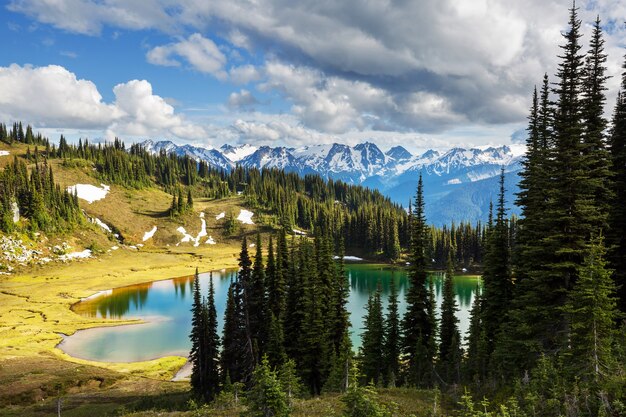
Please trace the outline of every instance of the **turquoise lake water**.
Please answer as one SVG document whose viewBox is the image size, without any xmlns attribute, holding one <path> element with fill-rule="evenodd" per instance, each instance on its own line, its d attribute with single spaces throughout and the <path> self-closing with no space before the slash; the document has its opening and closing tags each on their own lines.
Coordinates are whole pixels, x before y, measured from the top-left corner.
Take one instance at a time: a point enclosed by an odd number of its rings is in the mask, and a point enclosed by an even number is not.
<svg viewBox="0 0 626 417">
<path fill-rule="evenodd" d="M 170 355 L 187 356 L 190 346 L 189 336 L 191 325 L 191 312 L 193 276 L 189 276 L 114 289 L 100 296 L 81 302 L 74 307 L 75 312 L 84 316 L 115 319 L 141 319 L 147 322 L 142 324 L 97 328 L 80 331 L 64 340 L 60 347 L 71 356 L 85 359 L 110 362 L 130 362 L 147 360 Z M 402 315 L 406 308 L 404 297 L 407 286 L 407 275 L 405 269 L 376 264 L 346 264 L 350 281 L 350 293 L 348 305 L 352 325 L 351 334 L 353 345 L 358 349 L 363 325 L 363 317 L 369 294 L 376 289 L 377 282 L 381 280 L 384 306 L 386 308 L 390 279 L 395 280 L 399 295 L 399 310 Z M 456 276 L 455 289 L 459 310 L 460 330 L 464 335 L 469 325 L 469 314 L 479 283 L 477 276 Z M 216 307 L 221 326 L 229 283 L 236 274 L 236 270 L 224 270 L 200 274 L 201 293 L 207 294 L 209 280 L 212 275 L 215 290 Z M 441 303 L 442 276 L 439 272 L 431 275 L 434 281 L 437 304 Z"/>
</svg>

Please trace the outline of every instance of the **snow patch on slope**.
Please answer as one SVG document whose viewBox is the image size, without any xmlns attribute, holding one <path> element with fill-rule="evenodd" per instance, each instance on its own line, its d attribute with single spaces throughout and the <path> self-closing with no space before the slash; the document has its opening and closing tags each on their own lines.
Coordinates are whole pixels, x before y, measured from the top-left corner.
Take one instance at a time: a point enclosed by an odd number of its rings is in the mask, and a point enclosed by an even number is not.
<svg viewBox="0 0 626 417">
<path fill-rule="evenodd" d="M 110 190 L 110 186 L 104 184 L 100 184 L 102 188 L 89 184 L 76 184 L 67 188 L 67 190 L 71 195 L 76 191 L 78 198 L 85 200 L 90 204 L 94 202 L 105 198 L 107 194 Z"/>
<path fill-rule="evenodd" d="M 143 240 L 144 242 L 153 237 L 157 230 L 157 226 L 155 224 L 151 230 L 144 233 Z"/>
<path fill-rule="evenodd" d="M 200 214 L 201 225 L 201 229 L 198 234 L 194 237 L 187 232 L 183 226 L 177 227 L 177 231 L 183 235 L 182 240 L 176 245 L 177 247 L 180 243 L 193 242 L 195 247 L 200 246 L 200 238 L 207 236 L 206 225 L 206 221 L 204 218 L 204 214 L 202 211 Z"/>
<path fill-rule="evenodd" d="M 214 218 L 217 220 L 223 219 L 225 216 L 225 212 L 223 212 L 219 214 Z"/>
<path fill-rule="evenodd" d="M 0 156 L 6 156 L 10 155 L 10 152 L 8 151 L 0 150 Z"/>
<path fill-rule="evenodd" d="M 254 224 L 252 220 L 252 216 L 255 214 L 253 212 L 243 209 L 242 208 L 237 218 L 237 220 L 245 224 Z"/>
<path fill-rule="evenodd" d="M 112 232 L 111 228 L 105 223 L 98 218 L 93 217 L 93 223 L 97 224 L 99 226 L 106 231 L 110 233 Z"/>
</svg>

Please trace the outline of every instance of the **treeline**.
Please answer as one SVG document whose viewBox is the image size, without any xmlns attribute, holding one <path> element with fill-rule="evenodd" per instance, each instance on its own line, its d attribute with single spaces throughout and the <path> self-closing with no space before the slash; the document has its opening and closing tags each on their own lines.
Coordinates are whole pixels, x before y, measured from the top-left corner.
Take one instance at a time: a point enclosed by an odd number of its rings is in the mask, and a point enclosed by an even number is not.
<svg viewBox="0 0 626 417">
<path fill-rule="evenodd" d="M 83 217 L 79 207 L 77 196 L 71 194 L 66 190 L 61 190 L 60 186 L 54 182 L 53 172 L 46 162 L 35 164 L 30 173 L 25 163 L 14 157 L 14 161 L 0 171 L 0 231 L 7 233 L 17 230 L 22 230 L 52 232 L 64 232 L 72 230 L 75 226 L 83 222 Z"/>
<path fill-rule="evenodd" d="M 409 245 L 410 233 L 409 217 L 404 209 L 377 191 L 332 180 L 326 180 L 317 175 L 301 176 L 275 169 L 260 170 L 237 167 L 229 172 L 211 167 L 204 161 L 198 161 L 186 155 L 182 156 L 162 151 L 154 155 L 136 143 L 128 147 L 118 139 L 106 144 L 94 144 L 82 139 L 71 145 L 62 134 L 58 146 L 40 135 L 34 135 L 30 125 L 24 130 L 20 121 L 7 132 L 5 125 L 0 125 L 1 136 L 6 143 L 20 143 L 33 145 L 33 150 L 28 146 L 25 159 L 35 164 L 50 158 L 63 159 L 62 164 L 68 168 L 94 165 L 99 180 L 131 188 L 158 186 L 172 194 L 172 203 L 167 215 L 174 217 L 189 212 L 193 205 L 193 197 L 222 198 L 241 193 L 250 208 L 268 212 L 276 219 L 269 225 L 279 229 L 301 229 L 314 233 L 318 230 L 327 230 L 336 246 L 342 238 L 346 243 L 347 249 L 388 260 L 397 261 Z M 436 261 L 430 267 L 442 269 L 445 265 L 445 247 L 451 242 L 456 249 L 454 259 L 460 266 L 477 268 L 481 263 L 484 225 L 460 223 L 439 229 L 432 226 L 432 243 L 428 248 L 428 256 Z"/>
</svg>

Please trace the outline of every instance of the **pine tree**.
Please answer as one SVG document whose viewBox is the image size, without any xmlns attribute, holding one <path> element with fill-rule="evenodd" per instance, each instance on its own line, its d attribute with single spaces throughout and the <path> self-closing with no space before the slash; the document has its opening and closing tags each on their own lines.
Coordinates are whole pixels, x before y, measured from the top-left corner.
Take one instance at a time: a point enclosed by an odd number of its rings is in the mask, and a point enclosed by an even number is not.
<svg viewBox="0 0 626 417">
<path fill-rule="evenodd" d="M 571 321 L 571 333 L 566 362 L 572 374 L 592 382 L 599 383 L 611 372 L 614 359 L 611 351 L 614 338 L 614 325 L 617 315 L 615 293 L 615 286 L 611 278 L 611 272 L 606 268 L 604 243 L 602 236 L 592 239 L 588 253 L 576 284 L 570 293 L 566 309 Z"/>
<path fill-rule="evenodd" d="M 260 234 L 257 234 L 256 245 L 256 253 L 254 263 L 250 277 L 251 282 L 249 287 L 248 306 L 250 329 L 253 345 L 255 348 L 255 356 L 258 361 L 265 350 L 269 331 L 268 324 L 268 316 L 266 295 L 265 288 L 265 281 L 266 277 L 263 263 L 262 246 Z"/>
<path fill-rule="evenodd" d="M 400 320 L 398 308 L 398 295 L 394 278 L 392 274 L 390 281 L 390 292 L 388 298 L 387 316 L 385 320 L 384 335 L 384 374 L 386 385 L 394 387 L 399 376 L 400 366 L 399 357 L 400 359 Z"/>
<path fill-rule="evenodd" d="M 508 223 L 506 217 L 504 175 L 503 168 L 500 175 L 500 189 L 497 207 L 496 222 L 488 237 L 487 249 L 484 256 L 483 275 L 484 288 L 482 299 L 482 324 L 485 330 L 488 344 L 488 355 L 492 352 L 495 347 L 496 337 L 507 316 L 513 293 L 513 286 L 511 278 L 510 261 L 510 249 Z"/>
<path fill-rule="evenodd" d="M 244 415 L 252 417 L 288 417 L 290 413 L 285 393 L 282 389 L 281 384 L 275 372 L 271 370 L 268 359 L 264 356 L 253 372 L 252 379 L 252 386 L 246 395 L 246 400 L 247 410 Z"/>
<path fill-rule="evenodd" d="M 617 99 L 613 115 L 612 128 L 609 139 L 611 160 L 612 196 L 610 207 L 610 223 L 611 227 L 607 234 L 607 242 L 609 249 L 609 255 L 610 265 L 613 270 L 613 277 L 617 290 L 619 307 L 622 312 L 626 314 L 626 206 L 624 202 L 626 198 L 626 57 L 622 66 L 623 70 L 620 90 Z"/>
<path fill-rule="evenodd" d="M 447 267 L 444 278 L 442 294 L 442 299 L 439 342 L 439 359 L 444 380 L 448 383 L 456 383 L 460 382 L 460 333 L 458 327 L 458 320 L 457 316 L 458 308 L 456 301 L 456 296 L 454 290 L 454 267 L 452 261 L 452 248 L 449 247 Z"/>
<path fill-rule="evenodd" d="M 196 269 L 194 280 L 193 298 L 192 309 L 192 329 L 190 335 L 192 345 L 189 358 L 192 364 L 191 383 L 194 393 L 199 397 L 204 398 L 207 386 L 206 376 L 207 342 L 205 335 L 207 329 L 207 325 L 204 305 L 201 298 L 198 270 Z"/>
<path fill-rule="evenodd" d="M 604 40 L 602 34 L 600 18 L 598 16 L 594 24 L 589 50 L 586 57 L 584 72 L 582 105 L 583 105 L 582 115 L 584 122 L 584 127 L 582 141 L 583 162 L 587 177 L 587 193 L 592 201 L 585 210 L 592 210 L 587 215 L 590 219 L 590 224 L 594 229 L 592 233 L 599 233 L 608 228 L 608 209 L 611 191 L 609 181 L 610 172 L 609 167 L 610 156 L 606 144 L 605 132 L 607 124 L 604 114 L 606 82 L 609 77 L 605 75 L 607 56 L 604 52 Z"/>
<path fill-rule="evenodd" d="M 423 184 L 420 174 L 414 208 L 411 218 L 412 229 L 411 234 L 410 265 L 408 273 L 409 287 L 406 294 L 407 310 L 404 316 L 402 326 L 402 350 L 407 359 L 409 366 L 407 380 L 410 384 L 423 386 L 427 386 L 431 380 L 434 352 L 435 331 L 432 301 L 427 286 L 428 275 L 427 277 L 425 252 L 426 246 L 426 221 L 424 213 Z"/>
<path fill-rule="evenodd" d="M 370 294 L 364 318 L 364 331 L 362 335 L 361 359 L 361 371 L 365 378 L 366 383 L 372 382 L 375 384 L 382 383 L 384 368 L 384 324 L 381 299 L 381 287 L 379 281 L 376 291 Z"/>
<path fill-rule="evenodd" d="M 209 292 L 206 307 L 206 330 L 207 338 L 205 359 L 206 365 L 206 375 L 204 379 L 206 386 L 204 393 L 206 402 L 213 400 L 219 391 L 220 384 L 219 365 L 219 356 L 220 340 L 217 332 L 218 328 L 217 312 L 215 305 L 215 293 L 212 272 L 209 278 Z"/>
</svg>

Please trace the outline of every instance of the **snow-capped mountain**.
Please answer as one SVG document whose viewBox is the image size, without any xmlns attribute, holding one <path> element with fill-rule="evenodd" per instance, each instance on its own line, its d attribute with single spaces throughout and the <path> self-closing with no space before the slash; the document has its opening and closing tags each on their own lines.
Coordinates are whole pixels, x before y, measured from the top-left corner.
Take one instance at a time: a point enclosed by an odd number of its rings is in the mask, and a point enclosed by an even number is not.
<svg viewBox="0 0 626 417">
<path fill-rule="evenodd" d="M 504 168 L 507 179 L 508 199 L 511 212 L 517 212 L 512 204 L 517 187 L 517 173 L 521 168 L 522 148 L 505 146 L 477 149 L 454 148 L 444 152 L 430 150 L 415 156 L 401 146 L 396 146 L 383 153 L 375 143 L 367 142 L 352 146 L 337 143 L 305 146 L 298 148 L 258 146 L 247 144 L 236 146 L 226 144 L 218 149 L 206 148 L 189 145 L 177 145 L 169 141 L 154 142 L 149 140 L 141 143 L 149 152 L 157 153 L 162 151 L 206 161 L 210 165 L 227 171 L 238 165 L 250 168 L 266 169 L 276 168 L 302 175 L 312 174 L 378 189 L 396 202 L 406 205 L 414 195 L 419 174 L 423 174 L 427 217 L 429 221 L 438 224 L 447 223 L 452 220 L 477 220 L 486 218 L 490 200 L 494 200 L 497 193 L 497 177 Z"/>
</svg>

